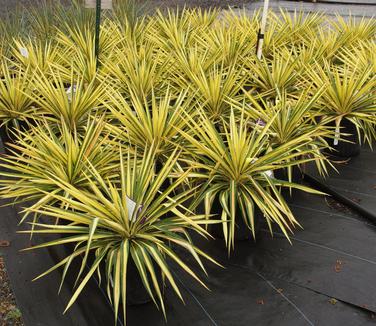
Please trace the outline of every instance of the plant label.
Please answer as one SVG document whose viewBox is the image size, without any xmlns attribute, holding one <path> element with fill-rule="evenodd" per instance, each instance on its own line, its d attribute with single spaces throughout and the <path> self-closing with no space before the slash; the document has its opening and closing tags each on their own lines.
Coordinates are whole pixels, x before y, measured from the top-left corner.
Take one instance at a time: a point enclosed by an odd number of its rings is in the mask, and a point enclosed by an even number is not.
<svg viewBox="0 0 376 326">
<path fill-rule="evenodd" d="M 27 49 L 23 47 L 20 47 L 19 49 L 20 53 L 23 57 L 27 58 L 29 57 L 29 53 Z"/>
<path fill-rule="evenodd" d="M 76 85 L 72 85 L 74 86 L 70 86 L 67 90 L 66 92 L 69 102 L 73 101 L 72 100 L 72 96 L 75 92 L 76 94 L 77 87 Z"/>
<path fill-rule="evenodd" d="M 274 172 L 272 170 L 268 170 L 264 172 L 265 175 L 270 178 L 274 178 Z"/>
<path fill-rule="evenodd" d="M 102 10 L 105 9 L 111 10 L 113 8 L 112 4 L 112 0 L 101 0 L 101 8 Z M 85 0 L 85 8 L 94 9 L 96 8 L 96 0 Z"/>
<path fill-rule="evenodd" d="M 339 117 L 335 119 L 336 126 L 334 140 L 333 142 L 334 146 L 337 146 L 339 142 L 340 136 L 341 136 L 340 131 L 341 118 Z"/>
<path fill-rule="evenodd" d="M 127 196 L 126 197 L 126 203 L 128 211 L 128 215 L 129 221 L 134 222 L 136 221 L 138 215 L 142 208 L 142 206 L 136 205 L 138 204 Z M 135 214 L 135 211 L 138 206 L 138 210 Z"/>
</svg>

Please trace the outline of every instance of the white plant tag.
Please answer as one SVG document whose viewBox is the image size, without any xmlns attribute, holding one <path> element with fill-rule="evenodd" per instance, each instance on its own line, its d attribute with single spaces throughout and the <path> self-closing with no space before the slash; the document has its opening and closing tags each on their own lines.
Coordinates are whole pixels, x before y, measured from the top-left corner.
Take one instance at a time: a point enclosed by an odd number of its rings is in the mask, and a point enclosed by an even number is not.
<svg viewBox="0 0 376 326">
<path fill-rule="evenodd" d="M 19 49 L 20 53 L 23 57 L 27 58 L 29 57 L 29 53 L 27 49 L 23 47 L 20 47 Z"/>
<path fill-rule="evenodd" d="M 76 94 L 77 86 L 75 85 L 71 86 L 73 85 L 71 85 L 67 90 L 66 92 L 69 102 L 73 101 L 72 100 L 72 96 L 75 92 Z"/>
<path fill-rule="evenodd" d="M 272 170 L 268 170 L 264 172 L 265 175 L 271 178 L 274 178 L 274 174 Z"/>
<path fill-rule="evenodd" d="M 333 144 L 336 145 L 338 145 L 340 136 L 340 124 L 336 122 L 336 124 L 335 135 Z"/>
<path fill-rule="evenodd" d="M 112 0 L 101 0 L 101 9 L 112 9 Z M 91 9 L 95 9 L 96 7 L 96 0 L 85 0 L 85 8 Z"/>
<path fill-rule="evenodd" d="M 137 218 L 137 214 L 134 214 L 135 210 L 137 206 L 137 203 L 131 199 L 127 196 L 126 197 L 126 202 L 128 211 L 128 215 L 129 219 L 131 222 L 135 222 L 136 218 Z M 141 209 L 141 207 L 139 207 L 139 212 Z"/>
</svg>

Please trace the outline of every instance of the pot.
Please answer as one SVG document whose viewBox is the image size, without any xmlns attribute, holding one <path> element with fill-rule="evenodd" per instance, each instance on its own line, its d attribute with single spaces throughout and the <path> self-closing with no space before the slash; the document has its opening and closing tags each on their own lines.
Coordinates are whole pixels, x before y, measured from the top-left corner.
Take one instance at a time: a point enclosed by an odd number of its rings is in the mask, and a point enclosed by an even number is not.
<svg viewBox="0 0 376 326">
<path fill-rule="evenodd" d="M 293 166 L 292 169 L 291 182 L 294 183 L 301 184 L 303 181 L 303 174 L 301 170 L 298 166 Z M 287 168 L 280 168 L 282 169 L 278 169 L 274 170 L 274 178 L 280 180 L 285 181 L 289 181 L 288 176 L 288 172 Z M 285 187 L 281 187 L 281 194 L 286 201 L 292 198 L 293 196 L 298 190 L 293 188 Z"/>
<path fill-rule="evenodd" d="M 128 306 L 145 304 L 151 302 L 152 300 L 143 283 L 140 276 L 137 268 L 133 260 L 134 259 L 129 259 L 127 269 L 127 304 Z M 163 284 L 161 274 L 159 268 L 154 266 L 155 271 L 157 274 L 158 282 L 160 286 L 162 293 L 163 291 Z"/>
<path fill-rule="evenodd" d="M 16 133 L 17 135 L 18 129 L 11 124 L 8 125 L 2 125 L 0 128 L 0 137 L 3 144 L 5 150 L 7 154 L 11 154 L 9 144 L 13 144 L 14 142 L 14 133 Z M 19 127 L 22 131 L 27 131 L 30 127 L 27 121 L 18 121 Z"/>
<path fill-rule="evenodd" d="M 11 132 L 7 126 L 5 125 L 4 125 L 0 127 L 0 137 L 4 147 L 5 151 L 9 154 L 10 154 L 9 149 L 9 144 L 13 143 L 11 136 Z"/>
<path fill-rule="evenodd" d="M 127 279 L 126 302 L 127 306 L 132 306 L 145 304 L 151 302 L 152 300 L 143 283 L 137 268 L 132 258 L 129 257 L 127 268 L 127 273 L 126 275 Z M 107 283 L 103 278 L 100 284 L 95 273 L 94 277 L 102 293 L 106 296 L 107 290 Z M 154 268 L 162 294 L 163 292 L 163 285 L 161 272 L 159 268 L 154 263 Z M 80 259 L 73 260 L 71 268 L 78 271 L 80 267 L 81 261 Z M 64 247 L 66 254 L 70 254 L 74 249 L 74 245 L 70 244 L 65 244 Z M 87 267 L 91 266 L 95 259 L 94 253 L 89 253 Z M 106 275 L 105 264 L 101 262 L 100 270 L 102 275 Z M 111 287 L 113 284 L 112 279 L 110 279 Z"/>
<path fill-rule="evenodd" d="M 331 138 L 326 140 L 333 149 L 333 151 L 329 151 L 330 154 L 339 157 L 348 158 L 356 156 L 360 154 L 360 150 L 361 148 L 358 137 L 358 132 L 354 123 L 347 119 L 343 117 L 340 124 L 340 135 L 341 139 L 336 141 L 336 140 Z M 335 121 L 333 121 L 327 125 L 334 127 L 336 126 Z M 346 140 L 348 141 L 343 141 L 342 139 Z M 343 135 L 348 134 L 350 135 Z"/>
<path fill-rule="evenodd" d="M 236 215 L 235 232 L 234 237 L 235 241 L 242 241 L 249 240 L 253 239 L 253 235 L 251 230 L 246 224 L 242 215 L 242 212 L 239 206 L 238 208 L 237 206 Z M 261 223 L 264 218 L 264 216 L 260 209 L 255 205 L 254 210 L 254 224 L 256 237 L 260 232 L 262 223 Z M 210 232 L 215 238 L 224 239 L 223 228 L 222 223 L 217 223 L 219 224 L 214 224 L 210 226 Z M 213 203 L 211 211 L 211 214 L 217 214 L 220 218 L 222 211 L 222 207 L 218 199 L 216 198 Z"/>
<path fill-rule="evenodd" d="M 292 173 L 291 178 L 292 176 L 291 182 L 294 183 L 302 183 L 303 177 L 303 175 L 299 167 L 297 166 L 292 166 Z M 280 168 L 282 169 L 277 169 L 273 171 L 275 180 L 276 179 L 285 181 L 289 181 L 288 174 L 288 169 L 286 168 Z"/>
<path fill-rule="evenodd" d="M 171 185 L 171 180 L 168 178 L 164 180 L 160 188 L 160 191 L 163 192 L 167 190 Z M 155 163 L 155 173 L 158 174 L 160 173 L 163 167 L 164 163 L 159 159 L 157 159 Z"/>
</svg>

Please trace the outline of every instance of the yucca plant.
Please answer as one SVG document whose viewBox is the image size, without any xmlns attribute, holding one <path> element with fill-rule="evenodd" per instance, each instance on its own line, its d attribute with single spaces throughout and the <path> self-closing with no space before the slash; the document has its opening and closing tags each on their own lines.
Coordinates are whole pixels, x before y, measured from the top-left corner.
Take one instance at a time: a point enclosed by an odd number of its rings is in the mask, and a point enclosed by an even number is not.
<svg viewBox="0 0 376 326">
<path fill-rule="evenodd" d="M 365 70 L 370 66 L 372 66 L 372 70 L 373 74 L 376 74 L 376 43 L 371 40 L 366 41 L 360 41 L 355 45 L 348 47 L 343 48 L 338 54 L 337 57 L 339 61 L 343 62 L 346 66 L 350 67 L 354 67 L 360 71 Z"/>
<path fill-rule="evenodd" d="M 287 238 L 295 226 L 299 225 L 279 191 L 280 186 L 293 187 L 307 191 L 315 192 L 307 187 L 280 180 L 274 179 L 269 172 L 307 161 L 299 158 L 309 153 L 305 144 L 311 140 L 307 136 L 305 142 L 297 138 L 275 147 L 270 148 L 270 128 L 276 116 L 271 119 L 260 132 L 256 129 L 249 130 L 248 120 L 241 114 L 237 123 L 233 112 L 230 117 L 229 126 L 223 126 L 224 132 L 220 133 L 209 119 L 203 114 L 197 119 L 186 116 L 189 131 L 181 131 L 181 133 L 189 142 L 185 149 L 192 157 L 188 162 L 197 170 L 190 176 L 202 183 L 202 188 L 193 205 L 205 201 L 205 215 L 209 216 L 214 200 L 219 201 L 222 208 L 220 218 L 223 223 L 223 235 L 229 251 L 234 247 L 236 225 L 243 221 L 255 238 L 255 219 L 254 215 L 255 207 L 259 208 L 264 216 L 272 233 L 273 222 L 280 228 Z"/>
<path fill-rule="evenodd" d="M 309 71 L 310 80 L 314 83 L 317 88 L 324 89 L 322 95 L 315 106 L 319 111 L 322 116 L 329 117 L 335 121 L 336 133 L 334 140 L 335 146 L 342 134 L 347 132 L 341 130 L 341 124 L 346 120 L 350 122 L 354 127 L 356 133 L 355 138 L 362 142 L 362 139 L 372 147 L 372 142 L 376 137 L 375 125 L 376 123 L 376 76 L 373 71 L 373 67 L 369 66 L 365 69 L 361 69 L 359 65 L 339 67 L 334 66 L 327 63 L 324 67 L 317 65 L 314 70 Z"/>
<path fill-rule="evenodd" d="M 95 54 L 95 36 L 94 29 L 88 24 L 80 28 L 76 26 L 68 26 L 64 29 L 59 29 L 57 36 L 57 42 L 61 49 L 60 54 L 61 62 L 58 67 L 61 75 L 68 79 L 70 76 L 73 69 L 77 78 L 83 78 L 88 84 L 97 78 L 97 60 Z M 111 58 L 111 54 L 118 42 L 120 42 L 122 38 L 119 28 L 113 22 L 108 19 L 105 19 L 101 27 L 99 47 L 100 51 L 99 56 L 99 61 L 104 60 L 104 58 Z"/>
<path fill-rule="evenodd" d="M 30 68 L 23 71 L 19 68 L 13 67 L 12 69 L 8 61 L 8 64 L 4 63 L 1 64 L 0 76 L 0 113 L 1 125 L 7 127 L 13 127 L 19 130 L 20 128 L 20 122 L 26 122 L 28 118 L 34 117 L 32 113 L 34 112 L 34 102 L 31 95 L 32 91 L 31 86 L 31 77 Z"/>
<path fill-rule="evenodd" d="M 287 24 L 281 26 L 277 14 L 272 11 L 268 11 L 268 19 L 266 31 L 264 36 L 263 53 L 263 57 L 266 58 L 271 59 L 276 48 L 288 45 L 289 41 L 289 36 L 287 32 L 288 28 Z"/>
<path fill-rule="evenodd" d="M 180 143 L 182 139 L 177 129 L 185 129 L 185 122 L 182 118 L 182 112 L 190 113 L 195 111 L 191 100 L 187 97 L 187 93 L 183 92 L 177 96 L 168 88 L 166 92 L 163 96 L 157 97 L 152 90 L 150 99 L 145 98 L 141 99 L 131 91 L 129 100 L 125 99 L 121 93 L 117 92 L 113 92 L 109 96 L 109 100 L 105 105 L 111 113 L 110 116 L 114 118 L 113 123 L 108 125 L 111 134 L 121 142 L 125 146 L 136 146 L 141 153 L 152 145 L 155 149 L 156 162 L 163 164 L 170 156 L 176 146 L 173 142 Z M 174 168 L 181 170 L 180 163 Z"/>
<path fill-rule="evenodd" d="M 251 119 L 253 127 L 262 130 L 265 123 L 271 120 L 268 133 L 270 133 L 270 148 L 273 149 L 287 143 L 294 143 L 294 147 L 290 148 L 289 151 L 298 155 L 290 160 L 298 159 L 300 160 L 304 159 L 298 152 L 303 152 L 314 161 L 318 170 L 321 175 L 326 175 L 328 172 L 327 168 L 330 163 L 322 152 L 322 150 L 328 147 L 327 139 L 332 136 L 332 131 L 324 126 L 324 121 L 318 121 L 317 116 L 321 113 L 314 110 L 315 105 L 322 93 L 324 89 L 315 89 L 313 96 L 309 88 L 304 91 L 295 99 L 287 97 L 286 93 L 279 94 L 275 103 L 266 102 L 261 99 L 257 101 L 248 93 L 245 93 L 245 99 L 241 102 L 233 102 L 234 106 L 247 115 Z M 292 166 L 288 166 L 288 180 L 292 181 Z M 300 166 L 302 171 L 305 166 Z M 304 146 L 299 145 L 304 144 Z"/>
<path fill-rule="evenodd" d="M 249 23 L 247 26 L 244 21 L 232 14 L 231 16 L 227 16 L 224 21 L 219 20 L 209 28 L 205 29 L 195 37 L 198 45 L 203 53 L 207 52 L 211 62 L 216 63 L 220 63 L 227 67 L 242 63 L 242 57 L 247 57 L 251 54 L 255 53 L 255 47 L 257 35 L 256 32 L 255 25 L 248 17 Z"/>
<path fill-rule="evenodd" d="M 271 59 L 264 58 L 259 60 L 255 57 L 247 59 L 244 64 L 244 70 L 247 77 L 246 87 L 251 90 L 251 92 L 255 91 L 259 96 L 259 97 L 274 101 L 278 94 L 284 92 L 290 95 L 299 93 L 301 86 L 300 72 L 302 68 L 298 65 L 298 61 L 296 57 L 294 57 L 292 52 L 284 52 L 283 55 L 275 50 Z"/>
<path fill-rule="evenodd" d="M 168 53 L 172 53 L 181 49 L 186 48 L 193 44 L 195 33 L 197 26 L 190 25 L 191 15 L 189 10 L 172 10 L 168 9 L 166 13 L 158 10 L 153 20 L 154 24 L 151 26 L 149 34 L 151 39 L 161 48 Z"/>
<path fill-rule="evenodd" d="M 234 65 L 227 67 L 221 62 L 214 65 L 206 71 L 201 67 L 203 66 L 196 67 L 197 72 L 191 72 L 186 75 L 182 75 L 176 81 L 181 89 L 189 88 L 191 96 L 195 98 L 197 105 L 203 108 L 209 118 L 213 120 L 216 123 L 224 119 L 230 115 L 230 106 L 227 101 L 228 98 L 232 98 L 238 95 L 244 85 L 246 77 L 238 67 L 239 66 Z"/>
<path fill-rule="evenodd" d="M 331 23 L 337 33 L 349 37 L 349 43 L 353 44 L 362 41 L 370 40 L 376 38 L 376 23 L 374 19 L 370 18 L 366 18 L 364 17 L 360 19 L 358 17 L 350 16 L 345 18 L 337 14 L 335 21 L 334 19 Z"/>
<path fill-rule="evenodd" d="M 88 189 L 89 182 L 86 177 L 90 165 L 96 168 L 97 172 L 106 179 L 111 179 L 119 175 L 118 166 L 118 149 L 112 146 L 108 140 L 109 134 L 104 132 L 105 123 L 103 118 L 93 118 L 88 120 L 82 132 L 73 131 L 63 122 L 58 128 L 50 126 L 47 121 L 41 122 L 28 131 L 19 132 L 15 142 L 11 147 L 11 154 L 4 156 L 1 160 L 1 183 L 0 197 L 10 199 L 14 202 L 31 204 L 31 209 L 37 209 L 47 204 L 60 205 L 55 195 L 67 196 L 65 192 L 58 186 L 56 181 L 65 182 L 79 189 Z M 22 219 L 26 219 L 27 212 Z"/>
<path fill-rule="evenodd" d="M 316 39 L 316 44 L 323 48 L 322 57 L 318 60 L 321 65 L 324 65 L 323 60 L 338 64 L 338 56 L 343 50 L 349 47 L 352 43 L 351 38 L 351 34 L 347 33 L 338 33 L 337 31 L 329 29 L 323 25 L 322 27 L 318 28 L 317 33 Z"/>
<path fill-rule="evenodd" d="M 19 66 L 26 70 L 27 69 L 34 70 L 39 69 L 41 72 L 46 73 L 48 72 L 51 64 L 59 65 L 61 61 L 60 50 L 51 40 L 44 41 L 40 40 L 30 39 L 28 41 L 16 40 L 14 41 L 14 45 L 12 53 L 14 63 Z"/>
<path fill-rule="evenodd" d="M 287 57 L 291 55 L 295 58 L 296 62 L 296 66 L 298 74 L 298 78 L 303 81 L 307 71 L 313 69 L 316 64 L 322 65 L 325 60 L 327 60 L 327 51 L 328 49 L 326 45 L 316 38 L 313 38 L 309 45 L 296 45 L 288 48 L 286 47 L 282 47 L 278 49 L 279 55 L 283 57 Z"/>
<path fill-rule="evenodd" d="M 164 280 L 169 283 L 179 298 L 183 299 L 170 264 L 173 263 L 205 287 L 204 283 L 176 252 L 177 247 L 190 254 L 201 269 L 205 272 L 202 257 L 214 263 L 216 262 L 194 245 L 188 232 L 188 229 L 205 237 L 209 236 L 203 227 L 210 222 L 202 215 L 194 215 L 181 204 L 193 196 L 194 191 L 190 190 L 175 195 L 171 194 L 186 180 L 189 170 L 174 181 L 169 188 L 161 193 L 160 187 L 175 165 L 179 153 L 175 151 L 168 159 L 162 170 L 157 174 L 153 173 L 154 150 L 150 149 L 140 158 L 127 151 L 124 158 L 120 150 L 120 175 L 118 180 L 110 181 L 100 176 L 101 172 L 92 167 L 91 173 L 87 175 L 88 189 L 84 190 L 75 187 L 63 180 L 56 180 L 56 184 L 66 195 L 53 194 L 56 200 L 66 204 L 67 210 L 50 205 L 45 205 L 40 209 L 31 208 L 28 212 L 41 214 L 54 218 L 60 218 L 66 222 L 60 225 L 46 223 L 34 223 L 32 234 L 42 233 L 63 235 L 63 237 L 34 247 L 29 249 L 48 247 L 65 244 L 72 244 L 72 251 L 65 258 L 38 277 L 39 278 L 50 273 L 60 267 L 64 268 L 62 283 L 74 260 L 79 260 L 81 267 L 77 275 L 75 290 L 66 308 L 67 310 L 73 304 L 91 277 L 96 273 L 102 281 L 114 310 L 115 320 L 121 310 L 126 321 L 126 304 L 130 285 L 134 288 L 135 284 L 129 284 L 129 277 L 134 281 L 131 268 L 139 275 L 140 283 L 136 290 L 141 292 L 143 286 L 152 300 L 165 313 L 163 294 L 164 285 L 158 275 L 162 274 Z"/>
<path fill-rule="evenodd" d="M 165 85 L 167 76 L 166 65 L 161 62 L 155 46 L 148 42 L 139 47 L 135 44 L 129 42 L 128 45 L 114 51 L 114 59 L 106 64 L 104 68 L 103 78 L 112 78 L 113 83 L 125 97 L 129 98 L 131 92 L 141 101 L 150 100 L 152 92 L 159 94 Z"/>
<path fill-rule="evenodd" d="M 317 13 L 307 13 L 301 10 L 299 11 L 295 10 L 292 14 L 286 10 L 280 9 L 279 15 L 277 17 L 278 24 L 278 28 L 282 33 L 286 34 L 286 38 L 288 39 L 288 46 L 295 46 L 304 44 L 308 46 L 316 35 L 317 30 L 324 22 L 324 14 L 316 12 Z"/>
<path fill-rule="evenodd" d="M 32 81 L 34 88 L 34 93 L 30 96 L 35 102 L 39 108 L 36 114 L 44 117 L 57 126 L 63 122 L 71 131 L 78 130 L 86 124 L 88 117 L 92 114 L 100 113 L 103 109 L 102 103 L 105 97 L 107 86 L 103 83 L 93 79 L 90 83 L 86 83 L 84 79 L 74 76 L 74 72 L 72 69 L 68 84 L 66 78 L 56 71 L 50 68 L 48 75 L 41 72 L 34 74 Z"/>
</svg>

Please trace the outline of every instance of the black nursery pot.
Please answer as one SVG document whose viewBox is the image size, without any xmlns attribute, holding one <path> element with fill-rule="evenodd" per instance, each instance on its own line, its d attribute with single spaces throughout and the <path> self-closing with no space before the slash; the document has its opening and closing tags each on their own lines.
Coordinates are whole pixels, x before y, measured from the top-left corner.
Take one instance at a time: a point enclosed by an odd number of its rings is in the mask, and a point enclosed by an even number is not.
<svg viewBox="0 0 376 326">
<path fill-rule="evenodd" d="M 358 138 L 358 132 L 355 125 L 348 119 L 345 118 L 341 120 L 340 128 L 341 136 L 341 140 L 339 140 L 337 145 L 334 145 L 334 138 L 327 139 L 328 144 L 335 150 L 328 152 L 332 155 L 339 157 L 348 158 L 356 156 L 360 154 L 361 147 Z M 327 125 L 330 126 L 335 127 L 335 121 L 334 121 Z M 343 141 L 342 139 L 346 140 L 348 141 Z M 343 135 L 348 134 L 350 135 Z"/>
<path fill-rule="evenodd" d="M 152 299 L 146 289 L 142 281 L 138 270 L 132 258 L 129 257 L 127 268 L 127 273 L 126 275 L 127 279 L 126 302 L 127 306 L 133 306 L 146 304 L 152 302 Z M 159 268 L 154 265 L 154 268 L 157 278 L 162 294 L 163 294 L 163 284 L 161 272 Z M 101 282 L 100 286 L 105 294 L 106 292 L 106 282 Z M 101 268 L 104 274 L 104 267 Z"/>
<path fill-rule="evenodd" d="M 18 130 L 18 129 L 11 125 L 7 126 L 8 125 L 2 125 L 0 128 L 0 137 L 3 144 L 6 152 L 9 154 L 10 152 L 10 148 L 9 144 L 13 144 L 15 139 L 15 134 L 17 134 Z M 20 129 L 20 130 L 25 131 L 29 129 L 29 124 L 25 121 L 18 121 Z"/>
<path fill-rule="evenodd" d="M 8 144 L 13 143 L 12 139 L 10 135 L 11 135 L 11 131 L 9 129 L 6 125 L 4 125 L 0 127 L 0 134 L 1 140 L 6 151 L 7 152 L 9 153 L 8 148 Z"/>
<path fill-rule="evenodd" d="M 235 228 L 236 226 L 234 237 L 235 241 L 253 240 L 253 235 L 251 230 L 246 224 L 243 218 L 241 209 L 238 206 L 236 213 L 236 217 Z M 256 237 L 260 233 L 262 222 L 264 216 L 259 208 L 255 204 L 254 211 L 254 223 Z M 222 223 L 217 223 L 219 224 L 214 224 L 210 226 L 210 232 L 215 238 L 224 239 L 223 228 Z M 212 206 L 211 214 L 216 214 L 219 219 L 222 212 L 222 207 L 218 199 L 215 199 Z"/>
<path fill-rule="evenodd" d="M 299 167 L 297 166 L 293 166 L 292 169 L 291 181 L 292 183 L 301 184 L 303 181 L 303 174 Z M 274 175 L 274 178 L 279 180 L 286 181 L 290 181 L 288 177 L 288 169 L 286 168 L 280 168 L 282 169 L 277 169 L 273 171 Z M 286 187 L 282 187 L 281 192 L 282 195 L 286 201 L 290 199 L 292 199 L 293 195 L 299 190 L 292 188 L 293 189 Z"/>
<path fill-rule="evenodd" d="M 126 304 L 129 306 L 140 305 L 148 303 L 152 301 L 152 300 L 143 283 L 140 276 L 137 268 L 132 258 L 129 257 L 127 268 L 127 283 Z M 106 296 L 107 290 L 107 283 L 103 277 L 100 284 L 95 273 L 94 277 L 98 285 L 98 290 L 101 289 L 100 293 L 104 294 L 103 295 L 103 300 L 107 300 Z M 163 294 L 163 285 L 161 273 L 160 269 L 154 265 L 154 269 L 162 292 Z M 74 245 L 69 243 L 64 245 L 64 250 L 66 255 L 71 254 L 74 249 Z M 78 271 L 81 265 L 81 259 L 75 259 L 72 263 L 72 268 L 76 271 Z M 94 253 L 89 253 L 87 264 L 87 268 L 91 266 L 95 259 Z M 102 275 L 106 275 L 105 264 L 101 264 L 100 269 Z"/>
<path fill-rule="evenodd" d="M 297 166 L 293 166 L 292 169 L 292 173 L 291 178 L 292 176 L 291 182 L 296 183 L 302 183 L 303 179 L 303 175 L 299 167 Z M 274 177 L 276 179 L 282 180 L 285 181 L 289 181 L 288 174 L 288 169 L 286 168 L 280 168 L 282 169 L 277 169 L 273 171 Z"/>
<path fill-rule="evenodd" d="M 137 268 L 135 264 L 131 258 L 128 262 L 127 271 L 127 305 L 131 306 L 134 305 L 139 305 L 148 303 L 152 301 L 152 300 L 143 283 L 140 276 Z M 156 270 L 159 286 L 163 292 L 163 284 L 161 274 L 158 268 L 154 266 L 155 272 Z"/>
<path fill-rule="evenodd" d="M 168 178 L 164 180 L 160 188 L 160 192 L 161 190 L 162 192 L 166 190 L 171 186 L 171 182 L 169 178 Z M 155 165 L 155 170 L 156 174 L 159 174 L 163 167 L 163 163 L 159 160 L 161 159 L 157 159 Z"/>
</svg>

